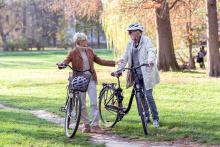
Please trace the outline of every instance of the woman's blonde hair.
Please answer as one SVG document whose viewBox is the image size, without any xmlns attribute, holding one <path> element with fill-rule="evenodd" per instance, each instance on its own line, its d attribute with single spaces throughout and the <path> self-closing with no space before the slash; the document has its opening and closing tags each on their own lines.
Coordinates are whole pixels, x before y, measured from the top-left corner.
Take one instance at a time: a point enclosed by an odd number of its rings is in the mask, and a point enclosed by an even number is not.
<svg viewBox="0 0 220 147">
<path fill-rule="evenodd" d="M 87 40 L 87 36 L 83 33 L 79 33 L 79 32 L 75 34 L 73 38 L 73 41 L 75 45 L 79 45 L 80 41 Z"/>
</svg>

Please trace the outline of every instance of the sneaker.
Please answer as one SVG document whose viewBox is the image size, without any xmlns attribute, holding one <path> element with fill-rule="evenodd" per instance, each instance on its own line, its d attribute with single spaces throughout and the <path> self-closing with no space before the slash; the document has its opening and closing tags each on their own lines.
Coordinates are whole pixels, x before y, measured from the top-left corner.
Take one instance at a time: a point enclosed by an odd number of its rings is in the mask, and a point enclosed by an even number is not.
<svg viewBox="0 0 220 147">
<path fill-rule="evenodd" d="M 158 128 L 159 126 L 159 121 L 157 120 L 153 120 L 153 124 L 154 128 Z"/>
<path fill-rule="evenodd" d="M 95 125 L 97 126 L 93 126 L 91 127 L 91 131 L 92 133 L 103 134 L 105 132 L 99 125 Z"/>
<path fill-rule="evenodd" d="M 88 124 L 83 124 L 82 132 L 85 133 L 90 133 L 91 131 L 90 125 Z"/>
</svg>

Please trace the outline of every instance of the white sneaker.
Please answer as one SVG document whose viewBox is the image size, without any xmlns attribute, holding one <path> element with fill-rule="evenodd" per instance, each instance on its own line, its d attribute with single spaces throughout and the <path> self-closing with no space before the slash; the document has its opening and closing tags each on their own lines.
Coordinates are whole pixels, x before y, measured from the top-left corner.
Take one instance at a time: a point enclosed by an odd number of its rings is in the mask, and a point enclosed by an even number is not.
<svg viewBox="0 0 220 147">
<path fill-rule="evenodd" d="M 154 128 L 158 128 L 159 126 L 159 121 L 157 120 L 153 120 L 153 122 Z"/>
</svg>

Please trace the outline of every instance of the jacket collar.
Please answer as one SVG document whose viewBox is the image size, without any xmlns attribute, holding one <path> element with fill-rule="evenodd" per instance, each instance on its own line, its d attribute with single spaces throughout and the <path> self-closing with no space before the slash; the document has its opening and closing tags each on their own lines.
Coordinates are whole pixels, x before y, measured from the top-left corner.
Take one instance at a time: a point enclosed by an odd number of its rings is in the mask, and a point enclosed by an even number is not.
<svg viewBox="0 0 220 147">
<path fill-rule="evenodd" d="M 75 52 L 76 58 L 77 56 L 80 57 L 82 60 L 81 52 L 80 54 L 79 48 L 75 48 Z"/>
<path fill-rule="evenodd" d="M 78 56 L 82 59 L 83 59 L 81 55 L 80 50 L 85 50 L 87 57 L 89 57 L 88 54 L 88 49 L 87 51 L 88 47 L 86 47 L 76 46 L 75 49 L 76 52 L 76 56 Z"/>
<path fill-rule="evenodd" d="M 138 47 L 138 50 L 140 50 L 143 44 L 143 38 L 144 38 L 142 33 Z M 131 49 L 130 52 L 131 50 L 131 54 L 133 49 L 134 43 L 133 39 L 132 41 L 131 39 L 131 47 L 130 45 Z"/>
</svg>

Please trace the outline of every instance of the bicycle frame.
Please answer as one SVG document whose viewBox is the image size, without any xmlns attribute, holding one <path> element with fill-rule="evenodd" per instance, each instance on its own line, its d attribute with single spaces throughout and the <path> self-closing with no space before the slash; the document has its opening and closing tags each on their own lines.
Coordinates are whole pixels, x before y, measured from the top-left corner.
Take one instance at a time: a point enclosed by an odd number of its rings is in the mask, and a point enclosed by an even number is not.
<svg viewBox="0 0 220 147">
<path fill-rule="evenodd" d="M 67 111 L 66 110 L 67 104 L 70 98 L 69 96 L 70 92 L 73 96 L 72 97 L 74 97 L 74 95 L 81 93 L 79 92 L 81 91 L 75 91 L 70 89 L 69 86 L 69 82 L 68 85 L 66 87 L 67 92 L 65 106 L 64 107 L 60 107 L 60 111 L 63 112 Z M 91 70 L 89 69 L 83 71 L 75 69 L 71 66 L 68 64 L 69 65 L 65 65 L 61 67 L 66 68 L 68 66 L 74 73 L 74 71 L 80 73 L 87 72 L 88 71 L 92 74 Z"/>
<path fill-rule="evenodd" d="M 130 110 L 132 105 L 134 96 L 136 95 L 136 100 L 137 102 L 140 101 L 137 96 L 138 93 L 143 94 L 143 89 L 138 83 L 138 79 L 139 78 L 135 77 L 135 83 L 132 90 L 130 97 L 129 102 L 126 108 L 123 107 L 123 100 L 124 98 L 122 94 L 123 91 L 121 87 L 120 81 L 120 77 L 118 75 L 117 78 L 118 86 L 115 90 L 115 91 L 114 95 L 116 96 L 118 103 L 118 107 L 115 108 L 111 106 L 111 107 L 106 105 L 105 107 L 108 109 L 109 109 L 113 111 L 118 111 L 119 113 L 119 122 L 123 117 L 123 116 L 127 114 Z M 126 68 L 122 70 L 124 71 L 126 69 L 130 70 L 134 70 L 134 73 L 136 73 L 136 69 L 139 68 L 144 65 L 148 65 L 149 66 L 148 64 L 144 64 L 137 67 L 133 68 Z"/>
</svg>

